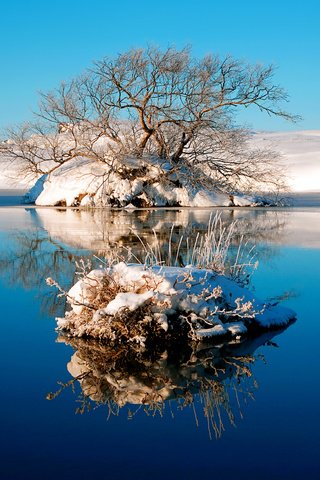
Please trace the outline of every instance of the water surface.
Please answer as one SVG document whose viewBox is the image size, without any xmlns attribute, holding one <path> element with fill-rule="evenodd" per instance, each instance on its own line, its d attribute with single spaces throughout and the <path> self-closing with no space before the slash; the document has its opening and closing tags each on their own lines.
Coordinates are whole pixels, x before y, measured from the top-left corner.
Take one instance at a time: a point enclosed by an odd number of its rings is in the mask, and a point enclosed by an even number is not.
<svg viewBox="0 0 320 480">
<path fill-rule="evenodd" d="M 246 376 L 239 382 L 234 372 L 219 378 L 230 398 L 228 406 L 234 417 L 234 426 L 225 410 L 221 409 L 223 425 L 216 439 L 214 430 L 209 431 L 204 409 L 208 406 L 200 392 L 194 389 L 193 403 L 183 406 L 171 398 L 161 412 L 128 403 L 112 414 L 107 405 L 91 402 L 92 409 L 82 414 L 74 413 L 83 406 L 83 391 L 86 387 L 75 382 L 75 392 L 66 387 L 54 400 L 47 400 L 48 393 L 58 391 L 58 381 L 66 383 L 73 378 L 66 367 L 77 350 L 85 354 L 85 345 L 57 339 L 54 317 L 64 314 L 64 303 L 45 285 L 45 278 L 50 275 L 67 288 L 73 283 L 76 269 L 75 262 L 94 253 L 99 257 L 113 250 L 116 244 L 131 246 L 138 255 L 141 245 L 137 235 L 152 245 L 156 231 L 162 250 L 166 250 L 170 226 L 174 225 L 173 236 L 178 239 L 181 234 L 191 237 L 205 230 L 210 214 L 209 210 L 165 210 L 122 212 L 99 211 L 91 212 L 67 210 L 4 207 L 0 209 L 0 294 L 2 309 L 1 361 L 2 365 L 1 428 L 1 479 L 67 478 L 170 478 L 193 479 L 205 475 L 221 479 L 318 478 L 319 415 L 318 344 L 320 334 L 318 306 L 320 278 L 320 210 L 316 208 L 289 210 L 223 210 L 222 215 L 225 222 L 237 219 L 239 237 L 257 244 L 256 251 L 260 264 L 252 279 L 257 295 L 264 298 L 290 293 L 284 304 L 296 310 L 298 320 L 286 330 L 242 346 L 230 346 L 234 356 L 250 355 L 254 357 Z M 181 366 L 179 374 L 166 359 L 162 359 L 163 371 L 168 379 L 194 378 L 194 373 Z M 127 399 L 132 400 L 132 371 L 127 374 L 124 368 L 116 370 L 129 387 Z M 155 366 L 147 364 L 140 367 L 141 378 L 152 372 Z M 234 390 L 240 384 L 244 391 L 237 397 Z M 105 351 L 100 358 L 107 359 Z"/>
</svg>

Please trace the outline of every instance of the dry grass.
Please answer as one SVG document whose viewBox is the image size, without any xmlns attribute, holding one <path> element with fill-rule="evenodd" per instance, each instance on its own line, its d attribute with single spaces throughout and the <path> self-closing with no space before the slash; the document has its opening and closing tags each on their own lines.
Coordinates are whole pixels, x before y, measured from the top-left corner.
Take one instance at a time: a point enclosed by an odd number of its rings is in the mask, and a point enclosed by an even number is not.
<svg viewBox="0 0 320 480">
<path fill-rule="evenodd" d="M 183 235 L 178 239 L 173 240 L 173 225 L 171 228 L 167 248 L 164 249 L 156 232 L 153 230 L 153 242 L 151 243 L 144 240 L 135 233 L 142 246 L 143 254 L 141 258 L 135 256 L 130 248 L 122 246 L 118 253 L 121 258 L 151 266 L 156 265 L 179 267 L 183 267 L 187 265 L 191 265 L 197 268 L 213 270 L 214 272 L 228 276 L 241 284 L 247 284 L 253 272 L 257 267 L 258 263 L 255 258 L 255 247 L 250 245 L 243 240 L 243 234 L 239 238 L 238 226 L 238 222 L 234 221 L 227 225 L 223 222 L 221 214 L 219 212 L 210 215 L 206 232 L 202 234 L 198 233 L 194 239 L 188 237 Z M 238 245 L 235 252 L 235 244 L 239 244 Z"/>
</svg>

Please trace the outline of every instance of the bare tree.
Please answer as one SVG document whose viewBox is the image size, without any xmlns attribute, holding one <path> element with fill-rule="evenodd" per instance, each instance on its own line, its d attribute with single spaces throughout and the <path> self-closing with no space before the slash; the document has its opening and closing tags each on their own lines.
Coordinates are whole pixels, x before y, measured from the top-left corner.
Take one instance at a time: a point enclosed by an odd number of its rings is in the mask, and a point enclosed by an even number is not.
<svg viewBox="0 0 320 480">
<path fill-rule="evenodd" d="M 133 155 L 143 160 L 152 155 L 169 161 L 174 169 L 183 171 L 182 166 L 191 167 L 197 177 L 209 179 L 222 190 L 234 190 L 241 185 L 248 189 L 257 186 L 257 179 L 268 186 L 273 185 L 281 186 L 281 173 L 274 165 L 275 153 L 249 149 L 247 142 L 247 132 L 234 126 L 234 114 L 237 109 L 254 106 L 268 114 L 291 120 L 298 119 L 281 108 L 282 103 L 287 101 L 287 93 L 273 81 L 274 70 L 272 66 L 250 65 L 229 56 L 221 59 L 217 56 L 208 56 L 199 60 L 191 57 L 189 48 L 178 50 L 172 48 L 162 51 L 156 48 L 131 50 L 112 59 L 105 58 L 95 63 L 92 69 L 68 83 L 62 83 L 56 91 L 42 94 L 36 121 L 10 132 L 11 142 L 2 143 L 1 148 L 11 159 L 20 161 L 23 169 L 33 174 L 50 172 L 69 160 L 81 156 L 105 163 L 112 168 L 118 168 L 124 156 Z"/>
</svg>

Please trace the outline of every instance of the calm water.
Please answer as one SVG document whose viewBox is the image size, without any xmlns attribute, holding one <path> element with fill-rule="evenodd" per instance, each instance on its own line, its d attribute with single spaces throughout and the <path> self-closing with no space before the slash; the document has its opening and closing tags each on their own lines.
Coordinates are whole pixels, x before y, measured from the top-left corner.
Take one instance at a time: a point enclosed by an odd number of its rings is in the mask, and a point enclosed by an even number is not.
<svg viewBox="0 0 320 480">
<path fill-rule="evenodd" d="M 1 207 L 0 212 L 0 288 L 2 329 L 0 351 L 2 368 L 0 477 L 4 479 L 160 478 L 177 479 L 195 479 L 204 475 L 219 479 L 319 478 L 319 343 L 320 335 L 319 302 L 320 278 L 320 209 L 273 210 L 223 210 L 222 215 L 225 222 L 237 219 L 239 236 L 257 244 L 256 252 L 260 265 L 253 277 L 253 286 L 260 297 L 267 298 L 291 292 L 285 303 L 297 312 L 297 321 L 284 331 L 258 338 L 240 345 L 219 346 L 197 354 L 197 364 L 181 359 L 162 358 L 153 363 L 141 361 L 135 370 L 129 361 L 111 368 L 114 353 L 96 349 L 80 342 L 70 345 L 63 338 L 57 341 L 54 317 L 63 313 L 64 305 L 44 283 L 49 274 L 67 288 L 74 282 L 75 262 L 81 258 L 110 253 L 119 242 L 132 247 L 138 255 L 141 248 L 136 234 L 151 244 L 154 240 L 152 230 L 157 232 L 161 248 L 166 251 L 169 228 L 174 224 L 173 237 L 178 239 L 181 234 L 192 236 L 205 229 L 211 211 L 203 210 L 112 212 L 98 211 L 94 213 L 66 210 Z M 84 407 L 82 393 L 88 393 L 88 384 L 74 382 L 74 393 L 71 387 L 66 388 L 52 401 L 46 399 L 48 393 L 58 391 L 60 381 L 65 383 L 73 379 L 66 367 L 77 350 L 84 363 L 95 366 L 95 378 L 101 376 L 102 362 L 122 386 L 121 395 L 116 396 L 116 387 L 112 391 L 119 404 L 135 400 L 137 405 L 127 404 L 117 410 L 115 403 L 99 405 L 105 392 L 100 390 L 91 404 L 91 410 L 76 414 L 76 410 Z M 141 385 L 152 384 L 157 374 L 173 385 L 163 411 L 158 413 L 142 406 Z M 215 358 L 219 367 L 225 366 L 216 376 L 215 388 L 221 388 L 215 398 L 208 396 L 203 384 L 211 379 L 206 357 Z M 249 359 L 248 376 L 240 374 L 234 366 L 223 364 L 226 355 L 243 367 L 242 357 Z M 213 400 L 218 403 L 209 429 L 206 414 Z M 179 403 L 172 398 L 177 389 L 185 395 Z M 104 378 L 110 392 L 110 380 L 107 374 Z"/>
<path fill-rule="evenodd" d="M 0 189 L 0 206 L 14 206 L 22 204 L 24 195 L 26 192 L 26 190 L 20 190 Z"/>
</svg>

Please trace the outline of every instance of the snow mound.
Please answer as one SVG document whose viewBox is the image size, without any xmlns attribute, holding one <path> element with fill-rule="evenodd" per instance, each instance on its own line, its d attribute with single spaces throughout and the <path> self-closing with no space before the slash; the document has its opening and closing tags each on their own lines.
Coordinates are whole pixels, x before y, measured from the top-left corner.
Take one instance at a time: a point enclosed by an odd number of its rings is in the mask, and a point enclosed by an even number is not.
<svg viewBox="0 0 320 480">
<path fill-rule="evenodd" d="M 117 330 L 121 321 L 128 337 L 127 341 L 133 340 L 144 347 L 149 332 L 153 329 L 158 336 L 160 331 L 166 335 L 174 334 L 180 329 L 187 331 L 192 340 L 199 341 L 214 337 L 229 336 L 239 338 L 251 330 L 280 328 L 287 325 L 295 317 L 295 313 L 290 309 L 273 304 L 268 304 L 254 297 L 253 293 L 238 284 L 233 280 L 210 270 L 200 269 L 193 267 L 147 267 L 137 264 L 126 264 L 121 262 L 107 269 L 95 270 L 76 283 L 68 293 L 68 300 L 71 306 L 71 312 L 67 312 L 64 319 L 58 319 L 58 329 L 64 330 L 77 337 L 88 336 L 121 343 L 125 334 L 122 330 L 119 338 Z"/>
<path fill-rule="evenodd" d="M 25 197 L 27 202 L 43 206 L 64 206 L 103 207 L 110 206 L 131 208 L 142 207 L 186 206 L 191 207 L 238 206 L 251 206 L 256 205 L 256 201 L 253 197 L 239 196 L 230 196 L 226 194 L 212 191 L 199 185 L 191 184 L 192 177 L 191 172 L 186 172 L 178 179 L 176 174 L 170 175 L 170 167 L 167 163 L 163 164 L 158 158 L 158 164 L 154 158 L 149 159 L 143 163 L 140 159 L 131 159 L 129 166 L 124 163 L 124 170 L 113 170 L 105 164 L 82 157 L 78 157 L 53 171 L 50 175 L 41 177 Z M 136 166 L 132 164 L 136 161 Z"/>
</svg>

